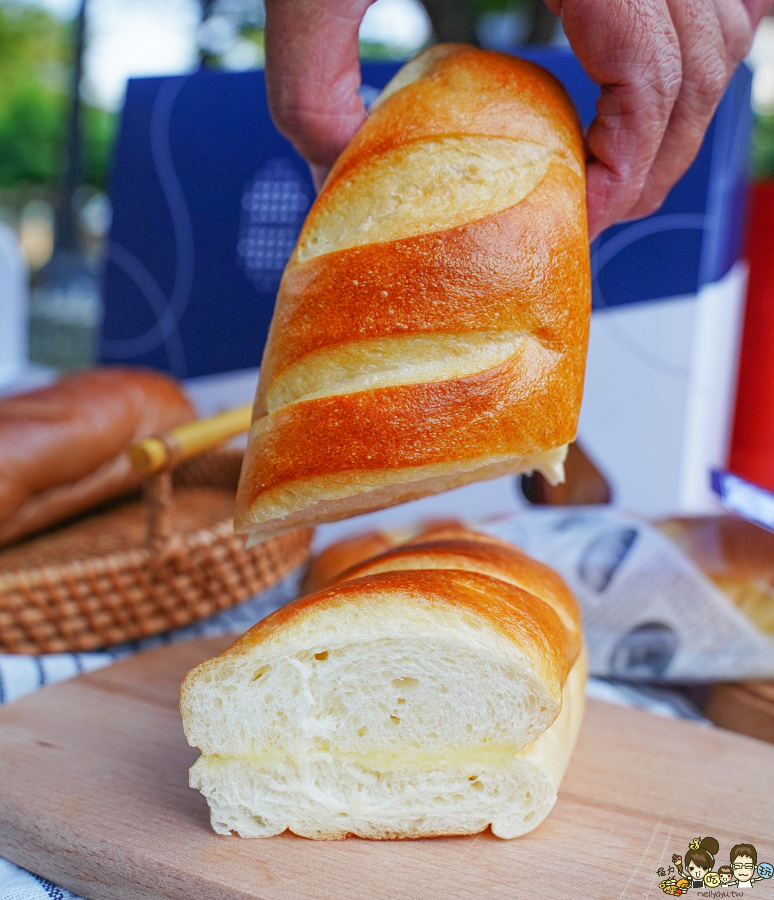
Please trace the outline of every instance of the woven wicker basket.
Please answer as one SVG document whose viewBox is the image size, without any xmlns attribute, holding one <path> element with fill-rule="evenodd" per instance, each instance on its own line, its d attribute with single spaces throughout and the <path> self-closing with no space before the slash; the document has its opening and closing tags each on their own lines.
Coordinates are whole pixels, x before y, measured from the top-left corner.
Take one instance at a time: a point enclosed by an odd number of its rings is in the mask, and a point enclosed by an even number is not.
<svg viewBox="0 0 774 900">
<path fill-rule="evenodd" d="M 232 512 L 242 453 L 228 451 L 210 453 L 181 464 L 172 475 L 168 471 L 149 480 L 144 499 L 133 498 L 0 551 L 0 652 L 37 653 L 85 651 L 155 634 L 196 621 L 239 603 L 272 584 L 306 559 L 312 532 L 300 529 L 245 550 L 245 538 L 232 533 Z"/>
</svg>

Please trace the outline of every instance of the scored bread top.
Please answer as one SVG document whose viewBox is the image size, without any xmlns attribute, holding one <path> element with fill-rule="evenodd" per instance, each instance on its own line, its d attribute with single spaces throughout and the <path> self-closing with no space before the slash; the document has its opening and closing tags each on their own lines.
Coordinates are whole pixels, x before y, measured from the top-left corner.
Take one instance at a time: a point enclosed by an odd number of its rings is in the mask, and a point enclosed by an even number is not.
<svg viewBox="0 0 774 900">
<path fill-rule="evenodd" d="M 505 543 L 476 532 L 456 528 L 437 532 L 464 535 L 465 539 L 417 541 L 355 566 L 334 584 L 284 606 L 255 625 L 224 652 L 193 670 L 184 683 L 181 702 L 186 706 L 187 686 L 228 657 L 249 656 L 259 646 L 267 656 L 331 640 L 344 621 L 347 634 L 337 634 L 336 640 L 370 640 L 395 628 L 404 615 L 427 611 L 428 637 L 437 626 L 462 627 L 476 640 L 490 641 L 492 651 L 521 658 L 555 701 L 555 715 L 560 708 L 563 684 L 581 648 L 580 612 L 572 595 L 558 574 Z M 329 614 L 337 610 L 344 615 L 333 620 Z"/>
<path fill-rule="evenodd" d="M 584 313 L 588 298 L 588 245 L 578 241 L 578 218 L 585 215 L 582 178 L 565 165 L 554 165 L 522 202 L 450 230 L 424 233 L 393 241 L 379 241 L 316 257 L 303 264 L 290 262 L 284 274 L 263 361 L 255 412 L 258 417 L 305 400 L 348 392 L 364 369 L 370 377 L 362 387 L 381 388 L 403 383 L 414 384 L 424 372 L 428 381 L 478 374 L 508 359 L 526 338 L 538 336 L 541 345 L 560 353 L 572 351 L 567 374 L 575 375 L 576 356 L 585 361 Z M 475 336 L 500 342 L 489 359 L 475 354 Z M 398 377 L 408 362 L 415 367 L 404 382 Z M 545 234 L 551 234 L 551 247 L 545 245 Z M 552 262 L 561 254 L 561 266 Z"/>
<path fill-rule="evenodd" d="M 516 586 L 540 598 L 554 610 L 569 634 L 575 641 L 580 639 L 579 609 L 576 600 L 560 577 L 550 568 L 541 564 L 515 548 L 482 541 L 432 539 L 400 546 L 385 552 L 367 561 L 354 565 L 335 579 L 334 584 L 382 572 L 437 569 L 469 571 L 487 575 Z"/>
<path fill-rule="evenodd" d="M 371 107 L 370 117 L 377 124 L 382 116 L 390 117 L 390 126 L 359 131 L 337 161 L 329 177 L 331 181 L 344 176 L 352 165 L 370 159 L 396 146 L 434 135 L 461 134 L 495 135 L 517 140 L 533 141 L 557 153 L 570 155 L 575 166 L 581 171 L 584 163 L 583 142 L 579 135 L 577 115 L 570 99 L 558 80 L 539 66 L 509 54 L 478 50 L 465 44 L 445 44 L 431 47 L 410 61 L 400 70 Z"/>
<path fill-rule="evenodd" d="M 467 537 L 474 541 L 479 533 L 465 527 L 456 517 L 449 519 L 432 519 L 414 526 L 385 531 L 369 531 L 353 534 L 330 544 L 312 559 L 301 583 L 301 594 L 307 594 L 329 585 L 350 567 L 376 556 L 400 544 L 408 543 L 420 538 L 424 540 L 431 534 L 454 538 Z"/>
<path fill-rule="evenodd" d="M 449 44 L 426 51 L 398 72 L 336 163 L 309 214 L 282 279 L 264 356 L 235 515 L 236 529 L 266 536 L 299 524 L 323 521 L 422 495 L 472 479 L 530 467 L 534 456 L 561 448 L 574 438 L 582 391 L 590 307 L 590 288 L 582 134 L 569 98 L 554 77 L 534 65 L 511 56 Z"/>
<path fill-rule="evenodd" d="M 576 214 L 578 186 L 582 205 L 584 151 L 577 115 L 559 82 L 538 66 L 511 56 L 458 45 L 445 45 L 427 50 L 395 76 L 404 86 L 393 93 L 388 85 L 378 106 L 339 157 L 306 221 L 285 276 L 262 367 L 256 413 L 263 415 L 279 374 L 312 352 L 375 338 L 446 334 L 517 333 L 558 326 L 566 315 L 550 301 L 559 276 L 564 287 L 581 294 L 587 246 L 563 261 L 560 272 L 544 270 L 529 253 L 514 254 L 514 243 L 549 228 L 555 240 L 573 243 L 564 220 Z M 499 217 L 539 189 L 538 195 L 517 216 Z M 403 158 L 389 157 L 401 149 L 416 156 L 416 174 Z M 467 189 L 471 201 L 467 209 L 459 193 Z M 416 343 L 406 345 L 408 359 L 416 353 Z M 544 209 L 546 222 L 533 220 Z M 405 72 L 419 79 L 406 84 Z M 480 228 L 456 230 L 475 222 Z M 434 170 L 444 185 L 433 182 Z"/>
</svg>

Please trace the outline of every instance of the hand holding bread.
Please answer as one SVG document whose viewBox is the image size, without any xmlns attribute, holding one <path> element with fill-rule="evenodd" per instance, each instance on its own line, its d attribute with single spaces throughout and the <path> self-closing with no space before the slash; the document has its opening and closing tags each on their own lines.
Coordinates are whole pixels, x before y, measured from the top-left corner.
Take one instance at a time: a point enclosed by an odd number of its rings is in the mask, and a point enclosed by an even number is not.
<svg viewBox="0 0 774 900">
<path fill-rule="evenodd" d="M 592 238 L 617 221 L 646 215 L 657 208 L 694 158 L 717 105 L 737 65 L 748 54 L 756 26 L 771 8 L 771 0 L 678 0 L 668 3 L 659 0 L 546 0 L 545 4 L 561 21 L 564 34 L 588 76 L 603 89 L 595 118 L 587 132 L 589 225 Z M 266 73 L 270 107 L 277 125 L 311 164 L 316 175 L 332 165 L 336 157 L 366 116 L 359 90 L 358 32 L 371 0 L 266 0 Z M 426 3 L 436 34 L 442 41 L 473 33 L 476 4 L 468 4 L 468 14 L 445 15 L 445 4 Z"/>
<path fill-rule="evenodd" d="M 282 280 L 263 361 L 250 438 L 237 499 L 235 526 L 259 540 L 295 527 L 338 519 L 504 473 L 539 470 L 552 482 L 560 481 L 566 447 L 575 435 L 582 390 L 590 308 L 590 282 L 584 194 L 584 150 L 579 124 L 569 99 L 557 81 L 538 67 L 510 56 L 457 45 L 441 45 L 424 52 L 401 69 L 371 109 L 371 114 L 337 161 L 307 219 Z"/>
</svg>

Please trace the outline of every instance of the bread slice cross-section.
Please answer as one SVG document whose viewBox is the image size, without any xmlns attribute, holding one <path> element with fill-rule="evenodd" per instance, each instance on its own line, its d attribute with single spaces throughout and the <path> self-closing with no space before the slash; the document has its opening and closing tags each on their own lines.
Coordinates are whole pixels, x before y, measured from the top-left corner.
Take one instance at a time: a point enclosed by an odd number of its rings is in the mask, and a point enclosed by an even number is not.
<svg viewBox="0 0 774 900">
<path fill-rule="evenodd" d="M 513 838 L 537 827 L 552 807 L 580 725 L 586 669 L 576 602 L 559 578 L 506 545 L 479 537 L 475 540 L 434 540 L 388 551 L 370 565 L 378 571 L 345 580 L 285 606 L 254 627 L 221 655 L 202 664 L 188 674 L 181 691 L 181 708 L 187 739 L 203 753 L 191 769 L 190 782 L 208 798 L 214 830 L 253 838 L 289 831 L 311 838 L 402 838 L 478 832 L 490 826 L 498 837 Z"/>
</svg>

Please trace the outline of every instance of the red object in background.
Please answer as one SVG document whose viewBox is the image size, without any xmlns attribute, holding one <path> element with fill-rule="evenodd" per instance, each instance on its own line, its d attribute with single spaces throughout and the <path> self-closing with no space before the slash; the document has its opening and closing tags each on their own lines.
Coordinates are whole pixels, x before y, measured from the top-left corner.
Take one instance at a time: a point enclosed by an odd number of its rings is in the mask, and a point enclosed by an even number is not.
<svg viewBox="0 0 774 900">
<path fill-rule="evenodd" d="M 757 182 L 752 186 L 748 238 L 748 257 L 750 272 L 740 362 L 735 417 L 729 466 L 732 472 L 774 493 L 774 180 Z"/>
</svg>

